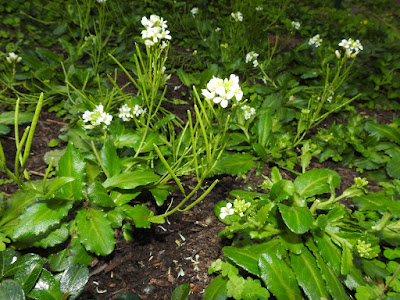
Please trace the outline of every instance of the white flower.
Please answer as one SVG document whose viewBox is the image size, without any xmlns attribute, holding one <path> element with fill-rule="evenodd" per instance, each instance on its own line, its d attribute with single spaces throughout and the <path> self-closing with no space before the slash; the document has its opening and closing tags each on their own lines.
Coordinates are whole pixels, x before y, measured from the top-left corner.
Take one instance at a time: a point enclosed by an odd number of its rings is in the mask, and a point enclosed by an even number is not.
<svg viewBox="0 0 400 300">
<path fill-rule="evenodd" d="M 363 46 L 361 44 L 359 40 L 354 40 L 350 38 L 349 40 L 344 39 L 337 45 L 341 46 L 345 51 L 346 58 L 347 57 L 355 58 L 358 53 L 362 50 L 363 50 Z M 338 55 L 335 51 L 335 53 L 338 58 Z"/>
<path fill-rule="evenodd" d="M 124 104 L 119 110 L 120 113 L 119 113 L 118 117 L 122 119 L 122 120 L 126 122 L 130 121 L 133 117 L 132 113 L 131 112 L 131 108 L 126 104 Z"/>
<path fill-rule="evenodd" d="M 291 22 L 292 27 L 294 27 L 297 31 L 299 29 L 301 25 L 300 22 L 294 21 Z"/>
<path fill-rule="evenodd" d="M 313 45 L 317 48 L 320 46 L 323 40 L 321 39 L 319 34 L 315 35 L 314 37 L 310 38 L 309 42 L 308 43 L 310 46 Z"/>
<path fill-rule="evenodd" d="M 236 13 L 232 12 L 231 14 L 232 19 L 233 18 L 235 22 L 242 22 L 243 20 L 243 16 L 241 12 L 239 11 L 235 12 Z"/>
<path fill-rule="evenodd" d="M 168 23 L 163 18 L 156 15 L 152 15 L 148 18 L 144 16 L 141 21 L 141 22 L 145 29 L 141 31 L 142 37 L 145 41 L 145 45 L 149 47 L 155 44 L 164 39 L 171 40 L 170 31 L 165 28 L 169 27 L 165 24 Z M 165 47 L 165 44 L 162 44 L 161 47 Z"/>
<path fill-rule="evenodd" d="M 335 53 L 336 56 L 339 60 L 341 58 L 341 54 L 339 50 L 336 50 Z"/>
<path fill-rule="evenodd" d="M 245 62 L 248 63 L 256 59 L 258 59 L 256 58 L 260 55 L 258 54 L 253 51 L 252 51 L 248 53 L 247 52 Z"/>
<path fill-rule="evenodd" d="M 6 58 L 7 62 L 11 64 L 15 62 L 18 63 L 22 60 L 22 58 L 18 56 L 18 55 L 13 52 L 10 52 Z"/>
<path fill-rule="evenodd" d="M 108 0 L 97 0 L 98 3 L 104 3 Z"/>
<path fill-rule="evenodd" d="M 194 16 L 199 12 L 199 8 L 197 7 L 195 7 L 190 10 L 192 11 L 190 11 L 193 16 Z"/>
<path fill-rule="evenodd" d="M 103 128 L 106 128 L 111 122 L 113 118 L 110 114 L 104 112 L 104 108 L 102 104 L 98 105 L 97 105 L 93 111 L 85 111 L 83 115 L 82 116 L 83 121 L 86 123 L 91 123 L 87 125 L 84 125 L 84 128 L 91 129 L 92 129 L 96 126 L 101 125 L 103 122 Z"/>
<path fill-rule="evenodd" d="M 219 217 L 222 219 L 223 219 L 228 216 L 231 215 L 233 215 L 235 211 L 234 210 L 232 207 L 232 203 L 227 203 L 225 207 L 221 207 L 220 213 Z"/>
<path fill-rule="evenodd" d="M 228 105 L 230 100 L 235 96 L 236 101 L 242 101 L 243 93 L 239 85 L 239 77 L 233 74 L 231 74 L 229 78 L 222 79 L 214 77 L 207 83 L 207 89 L 202 89 L 202 94 L 206 99 L 211 100 L 215 103 L 220 105 L 222 108 L 226 108 Z"/>
<path fill-rule="evenodd" d="M 220 26 L 219 28 L 218 26 L 215 30 L 215 32 L 217 32 L 221 30 Z"/>
<path fill-rule="evenodd" d="M 255 108 L 247 106 L 248 105 L 244 105 L 240 108 L 244 111 L 243 112 L 245 120 L 247 120 L 251 118 L 252 116 L 256 114 L 256 112 Z"/>
<path fill-rule="evenodd" d="M 254 9 L 257 11 L 261 11 L 264 9 L 260 6 L 258 6 Z"/>
<path fill-rule="evenodd" d="M 132 112 L 136 117 L 139 117 L 140 115 L 145 113 L 146 111 L 146 109 L 142 109 L 142 107 L 136 104 L 133 109 Z"/>
<path fill-rule="evenodd" d="M 253 61 L 253 66 L 256 67 L 258 66 L 258 61 L 256 60 Z"/>
</svg>

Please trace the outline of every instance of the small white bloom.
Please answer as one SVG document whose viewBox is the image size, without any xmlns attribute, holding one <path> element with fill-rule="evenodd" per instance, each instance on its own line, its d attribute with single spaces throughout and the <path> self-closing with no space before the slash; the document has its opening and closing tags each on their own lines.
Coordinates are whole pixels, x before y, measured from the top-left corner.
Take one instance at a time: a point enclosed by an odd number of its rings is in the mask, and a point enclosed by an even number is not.
<svg viewBox="0 0 400 300">
<path fill-rule="evenodd" d="M 101 125 L 103 122 L 103 128 L 106 128 L 111 122 L 113 118 L 110 114 L 104 112 L 104 106 L 100 104 L 95 107 L 94 111 L 85 111 L 83 115 L 82 116 L 83 121 L 86 123 L 91 123 L 83 126 L 83 127 L 88 129 L 92 129 L 96 126 Z"/>
<path fill-rule="evenodd" d="M 22 58 L 18 56 L 18 55 L 13 52 L 10 52 L 6 58 L 7 62 L 11 64 L 15 62 L 15 63 L 19 63 L 22 59 Z"/>
<path fill-rule="evenodd" d="M 233 18 L 235 22 L 242 22 L 243 20 L 243 16 L 241 12 L 239 11 L 235 12 L 236 13 L 232 12 L 231 14 L 232 19 Z"/>
<path fill-rule="evenodd" d="M 291 22 L 292 27 L 296 29 L 297 31 L 301 26 L 300 22 L 294 21 Z"/>
<path fill-rule="evenodd" d="M 227 216 L 229 215 L 233 215 L 235 211 L 234 210 L 232 207 L 232 203 L 226 203 L 228 204 L 224 207 L 221 207 L 220 218 L 223 219 Z"/>
<path fill-rule="evenodd" d="M 310 46 L 313 45 L 317 48 L 320 46 L 323 40 L 321 39 L 319 34 L 315 35 L 314 37 L 310 38 L 309 42 L 308 43 Z"/>
<path fill-rule="evenodd" d="M 254 9 L 257 11 L 261 11 L 264 9 L 260 6 L 258 6 Z"/>
<path fill-rule="evenodd" d="M 104 3 L 108 0 L 97 0 L 98 3 Z"/>
<path fill-rule="evenodd" d="M 339 50 L 336 50 L 335 53 L 336 56 L 339 60 L 341 58 L 341 54 Z"/>
<path fill-rule="evenodd" d="M 253 66 L 256 67 L 258 66 L 258 61 L 256 60 L 253 61 Z"/>
<path fill-rule="evenodd" d="M 361 44 L 359 40 L 354 40 L 350 38 L 349 40 L 344 39 L 337 45 L 341 46 L 345 51 L 345 53 L 346 57 L 355 58 L 358 53 L 362 50 L 363 50 L 363 46 Z M 337 58 L 338 56 L 338 55 L 335 51 Z"/>
<path fill-rule="evenodd" d="M 215 32 L 217 32 L 221 30 L 220 26 L 219 28 L 218 26 L 215 30 Z"/>
<path fill-rule="evenodd" d="M 197 13 L 198 15 L 199 9 L 198 7 L 195 7 L 190 10 L 192 11 L 190 11 L 193 16 L 195 16 Z"/>
<path fill-rule="evenodd" d="M 255 108 L 251 107 L 248 106 L 248 105 L 244 105 L 240 108 L 244 111 L 243 112 L 245 120 L 249 120 L 252 116 L 256 114 L 256 112 Z"/>
</svg>

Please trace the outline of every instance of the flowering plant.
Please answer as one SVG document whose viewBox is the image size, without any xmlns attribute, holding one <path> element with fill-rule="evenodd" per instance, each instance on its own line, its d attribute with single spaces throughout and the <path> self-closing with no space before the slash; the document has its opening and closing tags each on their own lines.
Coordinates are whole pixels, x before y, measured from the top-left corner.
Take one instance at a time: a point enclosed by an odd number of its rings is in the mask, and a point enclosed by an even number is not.
<svg viewBox="0 0 400 300">
<path fill-rule="evenodd" d="M 213 77 L 207 84 L 207 89 L 202 89 L 202 93 L 204 97 L 208 100 L 220 105 L 223 108 L 227 108 L 231 100 L 235 97 L 236 103 L 231 104 L 231 106 L 234 106 L 243 99 L 243 93 L 239 85 L 239 77 L 233 74 L 231 74 L 229 78 L 221 79 L 222 78 Z"/>
</svg>

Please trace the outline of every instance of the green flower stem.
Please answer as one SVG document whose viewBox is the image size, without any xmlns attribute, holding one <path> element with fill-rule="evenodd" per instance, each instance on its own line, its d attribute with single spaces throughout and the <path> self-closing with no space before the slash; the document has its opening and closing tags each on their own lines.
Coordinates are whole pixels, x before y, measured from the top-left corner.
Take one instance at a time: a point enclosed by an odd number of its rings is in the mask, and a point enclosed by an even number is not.
<svg viewBox="0 0 400 300">
<path fill-rule="evenodd" d="M 45 190 L 48 176 L 49 176 L 50 172 L 52 169 L 54 161 L 54 158 L 52 157 L 48 166 L 46 170 L 45 175 L 43 179 L 43 183 L 42 188 L 44 194 L 45 194 Z"/>
<path fill-rule="evenodd" d="M 91 142 L 91 145 L 93 152 L 94 153 L 97 160 L 100 166 L 107 178 L 110 178 L 110 175 L 106 169 L 98 152 L 94 144 L 93 139 Z"/>
<path fill-rule="evenodd" d="M 19 158 L 21 157 L 21 153 L 23 144 L 25 143 L 29 133 L 30 129 L 30 127 L 28 126 L 25 131 L 20 142 L 18 143 L 17 150 L 14 163 L 14 173 L 16 177 L 17 181 L 19 187 L 22 188 L 23 184 L 21 179 L 21 175 L 19 171 L 19 166 L 20 162 Z"/>
<path fill-rule="evenodd" d="M 380 231 L 386 226 L 387 222 L 391 219 L 392 215 L 388 210 L 382 217 L 380 221 L 379 221 L 377 225 L 371 227 L 372 230 L 376 231 Z"/>
<path fill-rule="evenodd" d="M 314 214 L 318 207 L 318 206 L 321 202 L 320 200 L 316 199 L 313 203 L 311 207 L 310 206 L 310 211 L 313 215 Z"/>
<path fill-rule="evenodd" d="M 217 178 L 210 186 L 199 198 L 189 205 L 183 209 L 178 211 L 182 212 L 187 211 L 191 209 L 193 207 L 198 203 L 204 199 L 211 191 L 219 181 Z"/>
</svg>

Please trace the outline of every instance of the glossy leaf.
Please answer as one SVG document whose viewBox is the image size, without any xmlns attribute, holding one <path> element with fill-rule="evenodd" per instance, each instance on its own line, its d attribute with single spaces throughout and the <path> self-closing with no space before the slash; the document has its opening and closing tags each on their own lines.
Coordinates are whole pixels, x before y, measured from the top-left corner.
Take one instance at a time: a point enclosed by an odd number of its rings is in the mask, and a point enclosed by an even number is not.
<svg viewBox="0 0 400 300">
<path fill-rule="evenodd" d="M 62 275 L 60 279 L 60 289 L 63 294 L 69 293 L 68 299 L 76 299 L 80 295 L 89 279 L 89 271 L 87 267 L 79 265 L 72 265 L 65 270 Z"/>
<path fill-rule="evenodd" d="M 257 126 L 258 140 L 258 144 L 265 148 L 267 145 L 269 141 L 269 137 L 272 131 L 272 110 L 270 109 L 266 109 L 259 115 L 258 120 Z"/>
<path fill-rule="evenodd" d="M 293 195 L 295 191 L 295 187 L 292 181 L 288 180 L 280 180 L 273 185 L 270 191 L 270 200 L 276 202 L 280 202 L 286 200 Z"/>
<path fill-rule="evenodd" d="M 26 294 L 32 289 L 40 275 L 43 267 L 45 263 L 44 259 L 37 255 L 30 255 L 24 262 L 24 264 L 18 268 L 14 276 L 14 280 L 19 284 Z"/>
<path fill-rule="evenodd" d="M 58 300 L 62 298 L 62 295 L 60 289 L 59 283 L 49 271 L 44 268 L 39 278 L 32 291 L 27 295 L 31 298 L 41 300 Z"/>
<path fill-rule="evenodd" d="M 104 207 L 114 207 L 117 205 L 112 200 L 109 195 L 105 188 L 104 188 L 102 184 L 97 181 L 95 181 L 88 187 L 87 191 L 87 195 L 91 203 L 97 206 Z"/>
<path fill-rule="evenodd" d="M 116 147 L 113 140 L 109 139 L 104 143 L 104 145 L 101 151 L 101 157 L 102 163 L 107 173 L 108 178 L 110 178 L 120 173 L 121 172 L 120 161 L 118 156 L 117 153 Z"/>
<path fill-rule="evenodd" d="M 302 298 L 301 292 L 299 288 L 294 274 L 292 270 L 285 261 L 279 258 L 273 253 L 264 253 L 259 260 L 259 267 L 261 274 L 260 276 L 268 289 L 277 299 L 282 300 L 287 300 L 291 299 L 296 300 Z"/>
<path fill-rule="evenodd" d="M 314 299 L 319 300 L 323 298 L 326 299 L 330 299 L 330 295 L 326 289 L 325 284 L 320 271 L 317 265 L 315 258 L 305 247 L 299 255 L 290 253 L 291 266 L 296 276 L 298 283 L 302 288 L 308 299 Z"/>
<path fill-rule="evenodd" d="M 213 172 L 214 175 L 223 174 L 227 174 L 237 176 L 248 173 L 254 165 L 254 157 L 249 153 L 234 153 L 224 152 L 221 157 L 216 166 Z"/>
<path fill-rule="evenodd" d="M 149 217 L 151 217 L 153 213 L 144 205 L 136 205 L 133 207 L 129 205 L 124 205 L 120 207 L 124 212 L 134 223 L 137 228 L 150 228 L 151 222 L 150 224 Z"/>
<path fill-rule="evenodd" d="M 48 198 L 52 198 L 55 196 L 55 192 L 57 191 L 66 184 L 75 180 L 71 177 L 57 177 L 49 183 L 49 184 L 46 188 L 46 193 L 42 198 L 46 199 Z"/>
<path fill-rule="evenodd" d="M 153 183 L 159 179 L 158 175 L 154 174 L 154 172 L 150 170 L 136 170 L 138 171 L 129 172 L 118 174 L 112 177 L 107 179 L 102 185 L 106 188 L 111 188 L 115 187 L 123 189 L 133 189 L 137 187 Z"/>
<path fill-rule="evenodd" d="M 228 279 L 223 277 L 224 276 L 220 275 L 216 277 L 215 277 L 211 283 L 206 288 L 203 296 L 203 300 L 225 300 L 228 298 L 226 284 L 227 286 Z"/>
<path fill-rule="evenodd" d="M 76 264 L 84 265 L 88 266 L 92 263 L 92 258 L 87 252 L 80 242 L 75 242 L 74 244 L 59 252 L 55 254 L 51 254 L 48 259 L 48 262 L 52 271 L 60 272 L 66 270 L 70 266 Z"/>
<path fill-rule="evenodd" d="M 53 247 L 62 243 L 68 239 L 69 235 L 69 227 L 67 223 L 63 223 L 60 228 L 58 228 L 50 232 L 43 238 L 31 244 L 35 247 L 39 247 L 44 248 Z"/>
<path fill-rule="evenodd" d="M 0 281 L 5 273 L 5 272 L 17 258 L 16 252 L 14 249 L 10 248 L 6 248 L 5 250 L 1 251 L 0 252 Z"/>
<path fill-rule="evenodd" d="M 189 295 L 191 291 L 191 289 L 190 284 L 186 283 L 187 284 L 182 284 L 175 288 L 171 296 L 171 300 L 186 300 Z"/>
<path fill-rule="evenodd" d="M 13 280 L 8 279 L 3 281 L 0 284 L 0 299 L 9 300 L 25 300 L 25 294 L 19 283 Z"/>
<path fill-rule="evenodd" d="M 3 225 L 17 217 L 24 211 L 24 209 L 35 201 L 38 195 L 38 194 L 31 190 L 26 192 L 21 190 L 19 190 L 10 197 L 7 202 L 9 208 L 6 211 L 3 217 L 0 221 L 0 225 Z"/>
<path fill-rule="evenodd" d="M 13 239 L 18 239 L 40 235 L 40 234 L 45 232 L 52 227 L 60 223 L 61 219 L 68 215 L 69 210 L 73 207 L 73 201 L 66 201 L 58 199 L 51 199 L 47 200 L 39 201 L 29 206 L 25 211 L 19 218 L 19 224 L 15 229 L 13 235 Z"/>
<path fill-rule="evenodd" d="M 392 142 L 397 143 L 399 143 L 400 139 L 400 129 L 384 124 L 380 124 L 372 122 L 367 122 L 364 127 L 364 129 L 372 135 L 376 135 L 380 138 L 385 138 Z"/>
<path fill-rule="evenodd" d="M 344 275 L 348 275 L 350 271 L 350 269 L 353 265 L 353 256 L 351 250 L 346 246 L 344 246 L 342 250 L 341 263 L 341 274 Z"/>
<path fill-rule="evenodd" d="M 390 176 L 397 179 L 400 179 L 400 153 L 396 152 L 395 156 L 394 154 L 393 156 L 389 162 L 387 162 L 386 168 L 387 172 L 389 175 Z M 400 144 L 400 141 L 399 142 Z"/>
<path fill-rule="evenodd" d="M 14 111 L 10 111 L 8 112 L 4 112 L 0 113 L 0 124 L 9 125 L 14 125 L 15 112 Z M 25 112 L 19 112 L 18 115 L 18 124 L 31 123 L 34 115 L 33 113 Z"/>
<path fill-rule="evenodd" d="M 316 235 L 314 235 L 314 239 L 317 245 L 318 251 L 328 265 L 334 272 L 337 278 L 339 276 L 340 272 L 340 268 L 341 256 L 338 247 L 334 245 L 329 237 L 325 234 L 321 237 Z"/>
<path fill-rule="evenodd" d="M 310 210 L 306 207 L 290 207 L 282 204 L 278 204 L 279 210 L 286 225 L 291 231 L 297 234 L 303 234 L 310 229 L 313 222 L 313 218 Z"/>
<path fill-rule="evenodd" d="M 93 252 L 97 255 L 107 255 L 111 253 L 114 249 L 115 244 L 114 231 L 111 226 L 110 222 L 103 211 L 91 208 L 87 209 L 83 208 L 78 211 L 75 221 L 77 225 L 77 231 L 80 241 L 85 247 L 88 251 Z"/>
<path fill-rule="evenodd" d="M 167 198 L 174 189 L 172 186 L 160 184 L 161 185 L 158 185 L 154 188 L 149 190 L 153 196 L 158 206 L 162 206 Z"/>
<path fill-rule="evenodd" d="M 72 197 L 76 201 L 80 201 L 82 197 L 83 193 L 84 186 L 85 168 L 85 163 L 83 158 L 79 151 L 74 147 L 72 143 L 69 143 L 64 154 L 59 161 L 59 168 L 58 175 L 61 177 L 71 177 L 75 179 L 73 182 L 66 184 L 63 188 L 64 192 L 61 196 L 68 199 Z"/>
<path fill-rule="evenodd" d="M 340 182 L 340 177 L 337 172 L 327 169 L 312 169 L 302 174 L 295 179 L 294 183 L 297 191 L 301 197 L 308 197 L 313 196 L 318 194 L 322 194 L 330 191 L 330 187 L 328 181 L 329 177 L 332 177 L 332 183 L 334 187 L 338 186 Z"/>
</svg>

